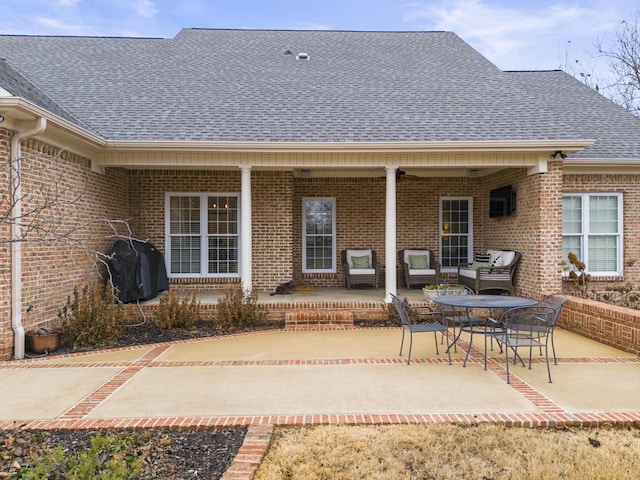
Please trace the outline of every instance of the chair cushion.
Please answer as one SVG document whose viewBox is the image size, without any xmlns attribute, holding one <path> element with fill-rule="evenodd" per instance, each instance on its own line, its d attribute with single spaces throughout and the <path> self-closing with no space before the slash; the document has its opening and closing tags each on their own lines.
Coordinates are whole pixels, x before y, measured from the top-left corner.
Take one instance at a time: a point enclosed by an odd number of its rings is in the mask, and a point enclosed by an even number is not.
<svg viewBox="0 0 640 480">
<path fill-rule="evenodd" d="M 469 268 L 460 268 L 459 271 L 459 275 L 465 277 L 475 279 L 476 277 L 476 270 Z"/>
<path fill-rule="evenodd" d="M 476 253 L 475 256 L 475 260 L 476 262 L 489 263 L 491 262 L 491 255 L 488 253 Z"/>
<path fill-rule="evenodd" d="M 421 270 L 428 269 L 429 265 L 428 263 L 428 259 L 427 255 L 409 255 L 409 268 L 412 270 Z"/>
<path fill-rule="evenodd" d="M 490 261 L 491 265 L 497 267 L 502 266 L 502 258 L 503 252 L 500 250 L 489 250 L 487 251 L 490 256 Z"/>
<path fill-rule="evenodd" d="M 346 260 L 349 266 L 349 268 L 353 268 L 354 266 L 352 261 L 352 257 L 355 256 L 366 256 L 370 258 L 371 258 L 372 254 L 372 250 L 366 249 L 357 250 L 351 249 L 353 250 L 347 250 L 346 253 Z M 371 259 L 370 261 L 370 265 L 368 266 L 371 266 Z"/>
<path fill-rule="evenodd" d="M 365 269 L 364 269 L 353 268 L 349 269 L 349 274 L 352 275 L 374 275 L 375 273 L 375 269 L 369 269 L 371 268 Z"/>
<path fill-rule="evenodd" d="M 436 273 L 435 269 L 409 269 L 409 276 L 428 275 L 436 275 Z"/>
<path fill-rule="evenodd" d="M 362 256 L 353 256 L 351 257 L 352 263 L 352 268 L 355 269 L 370 269 L 371 265 L 370 256 L 366 255 Z"/>
<path fill-rule="evenodd" d="M 408 264 L 409 264 L 412 269 L 409 256 L 426 256 L 427 265 L 423 268 L 431 268 L 430 262 L 430 258 L 431 250 L 416 250 L 408 249 L 403 251 L 403 261 Z"/>
<path fill-rule="evenodd" d="M 490 261 L 492 266 L 497 267 L 508 266 L 512 263 L 515 258 L 515 251 L 491 250 L 487 250 L 490 255 Z"/>
<path fill-rule="evenodd" d="M 504 251 L 502 257 L 503 262 L 503 266 L 508 266 L 512 264 L 515 258 L 516 254 L 514 251 Z"/>
</svg>

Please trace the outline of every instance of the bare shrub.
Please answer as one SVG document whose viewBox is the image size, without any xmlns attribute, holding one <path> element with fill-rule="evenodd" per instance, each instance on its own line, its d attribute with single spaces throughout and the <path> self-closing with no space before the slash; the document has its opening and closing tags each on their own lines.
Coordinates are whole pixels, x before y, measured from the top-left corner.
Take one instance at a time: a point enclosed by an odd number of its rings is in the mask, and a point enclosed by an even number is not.
<svg viewBox="0 0 640 480">
<path fill-rule="evenodd" d="M 74 350 L 105 347 L 114 343 L 122 337 L 124 330 L 123 326 L 126 315 L 125 305 L 116 302 L 116 298 L 111 288 L 105 284 L 93 283 L 83 287 L 81 291 L 76 288 L 73 292 L 73 298 L 68 297 L 66 304 L 58 311 L 58 316 L 62 321 L 63 332 L 62 341 Z"/>
<path fill-rule="evenodd" d="M 265 314 L 262 308 L 258 304 L 258 295 L 243 291 L 242 287 L 235 287 L 227 290 L 224 296 L 219 299 L 217 305 L 217 323 L 222 329 L 231 331 L 247 329 L 257 327 L 263 325 L 265 321 Z"/>
<path fill-rule="evenodd" d="M 178 329 L 191 330 L 195 328 L 195 323 L 200 317 L 200 304 L 196 299 L 195 292 L 189 296 L 181 296 L 173 291 L 167 291 L 160 298 L 159 311 L 155 323 L 163 330 L 169 330 Z"/>
</svg>

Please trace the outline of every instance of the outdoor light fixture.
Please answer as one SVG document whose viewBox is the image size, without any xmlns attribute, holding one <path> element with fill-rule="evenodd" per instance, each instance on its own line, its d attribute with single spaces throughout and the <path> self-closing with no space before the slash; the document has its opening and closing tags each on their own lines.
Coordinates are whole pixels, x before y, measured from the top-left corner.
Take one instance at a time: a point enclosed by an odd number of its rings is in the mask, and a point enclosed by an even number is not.
<svg viewBox="0 0 640 480">
<path fill-rule="evenodd" d="M 568 156 L 561 151 L 559 150 L 550 155 L 550 159 L 555 159 L 558 155 L 562 158 L 560 159 L 566 159 L 567 157 Z"/>
<path fill-rule="evenodd" d="M 4 116 L 0 115 L 0 123 L 1 123 L 5 120 Z"/>
</svg>

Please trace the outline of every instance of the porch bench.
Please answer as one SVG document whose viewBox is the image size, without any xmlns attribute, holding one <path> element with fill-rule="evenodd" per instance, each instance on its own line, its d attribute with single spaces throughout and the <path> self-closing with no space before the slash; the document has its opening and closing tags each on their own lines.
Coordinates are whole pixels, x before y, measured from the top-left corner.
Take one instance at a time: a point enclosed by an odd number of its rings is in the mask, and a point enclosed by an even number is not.
<svg viewBox="0 0 640 480">
<path fill-rule="evenodd" d="M 512 293 L 514 289 L 514 276 L 516 268 L 521 258 L 521 253 L 511 250 L 486 250 L 489 257 L 489 261 L 486 265 L 475 261 L 473 264 L 465 263 L 458 265 L 458 283 L 473 289 L 477 293 L 489 290 L 495 290 Z"/>
</svg>

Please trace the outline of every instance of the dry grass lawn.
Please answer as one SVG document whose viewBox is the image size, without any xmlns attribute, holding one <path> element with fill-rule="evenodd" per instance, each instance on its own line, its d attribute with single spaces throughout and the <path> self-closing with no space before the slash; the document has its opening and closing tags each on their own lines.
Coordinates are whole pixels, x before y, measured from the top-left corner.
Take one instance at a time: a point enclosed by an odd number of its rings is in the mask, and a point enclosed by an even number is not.
<svg viewBox="0 0 640 480">
<path fill-rule="evenodd" d="M 424 425 L 372 426 L 325 426 L 276 429 L 271 446 L 253 480 L 312 479 L 340 480 L 345 479 L 390 480 L 413 479 L 427 480 L 462 479 L 574 479 L 578 480 L 591 479 L 638 479 L 640 474 L 640 430 L 635 428 L 590 430 L 577 428 L 553 429 L 538 429 L 507 427 L 488 424 L 466 425 L 428 424 Z"/>
</svg>

